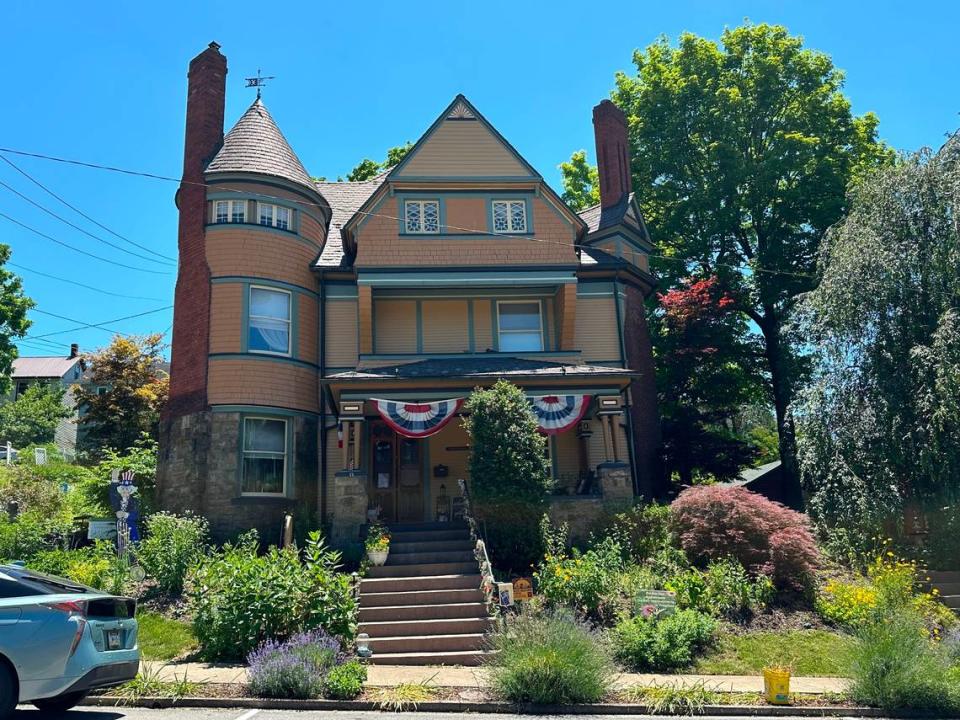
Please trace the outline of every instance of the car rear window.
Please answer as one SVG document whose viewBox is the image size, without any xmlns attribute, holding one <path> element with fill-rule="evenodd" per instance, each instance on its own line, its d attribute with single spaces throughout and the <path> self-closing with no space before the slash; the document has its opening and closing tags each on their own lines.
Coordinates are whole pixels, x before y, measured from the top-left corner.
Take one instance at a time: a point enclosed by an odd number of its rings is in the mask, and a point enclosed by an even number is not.
<svg viewBox="0 0 960 720">
<path fill-rule="evenodd" d="M 34 572 L 26 569 L 13 571 L 7 571 L 4 578 L 0 578 L 0 588 L 2 588 L 2 584 L 9 584 L 13 586 L 5 591 L 11 593 L 5 597 L 20 597 L 34 595 L 75 593 L 88 593 L 92 589 L 65 579 Z M 0 589 L 0 596 L 3 597 L 4 589 Z"/>
<path fill-rule="evenodd" d="M 0 598 L 8 598 L 23 597 L 38 594 L 37 591 L 13 580 L 0 578 Z"/>
</svg>

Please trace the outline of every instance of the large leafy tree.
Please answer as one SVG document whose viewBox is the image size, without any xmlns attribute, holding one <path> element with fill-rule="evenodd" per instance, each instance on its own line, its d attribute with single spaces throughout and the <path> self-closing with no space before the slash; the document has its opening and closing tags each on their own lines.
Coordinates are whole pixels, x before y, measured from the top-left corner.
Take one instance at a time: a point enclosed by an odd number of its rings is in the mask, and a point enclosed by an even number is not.
<svg viewBox="0 0 960 720">
<path fill-rule="evenodd" d="M 578 211 L 600 203 L 599 178 L 597 167 L 588 163 L 585 150 L 580 150 L 573 153 L 569 162 L 561 163 L 559 167 L 561 173 L 564 190 L 562 198 L 573 210 Z"/>
<path fill-rule="evenodd" d="M 795 432 L 789 410 L 803 371 L 788 323 L 800 295 L 815 287 L 815 261 L 825 231 L 844 215 L 847 188 L 869 169 L 892 160 L 891 151 L 876 138 L 877 118 L 871 113 L 856 117 L 842 91 L 843 75 L 824 53 L 804 48 L 803 41 L 780 26 L 749 24 L 723 32 L 719 43 L 686 32 L 674 46 L 665 38 L 634 54 L 636 75 L 618 74 L 613 99 L 629 117 L 634 187 L 661 256 L 654 264 L 668 286 L 691 274 L 714 275 L 761 335 L 785 473 L 797 479 Z"/>
<path fill-rule="evenodd" d="M 925 150 L 871 175 L 853 192 L 851 213 L 828 233 L 820 252 L 821 282 L 801 305 L 804 334 L 816 350 L 813 380 L 798 404 L 801 467 L 812 491 L 812 509 L 824 525 L 854 530 L 866 524 L 874 528 L 884 518 L 901 517 L 904 504 L 951 504 L 960 499 L 960 206 L 960 135 L 955 135 L 935 154 Z"/>
<path fill-rule="evenodd" d="M 77 403 L 85 410 L 80 419 L 84 450 L 98 452 L 108 448 L 122 452 L 134 446 L 145 432 L 156 439 L 160 412 L 167 398 L 168 388 L 168 375 L 162 368 L 163 334 L 153 334 L 140 337 L 116 335 L 109 345 L 88 356 L 87 361 L 91 366 L 89 382 L 76 388 Z M 103 392 L 98 392 L 97 387 L 105 388 Z"/>
<path fill-rule="evenodd" d="M 13 361 L 18 355 L 14 341 L 25 336 L 31 324 L 27 317 L 27 312 L 36 304 L 24 294 L 21 279 L 4 267 L 11 257 L 11 250 L 8 245 L 0 244 L 0 394 L 5 394 L 10 391 Z"/>
<path fill-rule="evenodd" d="M 388 148 L 385 160 L 381 162 L 377 162 L 368 158 L 364 159 L 347 174 L 346 180 L 352 182 L 367 180 L 374 177 L 385 170 L 389 169 L 400 163 L 414 145 L 409 141 L 403 145 Z"/>
<path fill-rule="evenodd" d="M 37 382 L 30 385 L 23 394 L 13 401 L 0 406 L 0 442 L 9 442 L 16 447 L 22 447 L 33 444 L 42 444 L 52 442 L 55 438 L 55 432 L 60 420 L 70 417 L 72 410 L 64 404 L 65 388 L 58 383 Z"/>
</svg>

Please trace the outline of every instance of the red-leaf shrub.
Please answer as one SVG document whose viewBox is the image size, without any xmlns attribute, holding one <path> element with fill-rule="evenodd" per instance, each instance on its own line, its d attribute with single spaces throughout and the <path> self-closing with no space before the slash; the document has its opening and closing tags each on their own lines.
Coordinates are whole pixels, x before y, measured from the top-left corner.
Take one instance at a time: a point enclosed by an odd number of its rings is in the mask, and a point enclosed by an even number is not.
<svg viewBox="0 0 960 720">
<path fill-rule="evenodd" d="M 770 575 L 777 587 L 801 589 L 807 585 L 820 559 L 806 516 L 751 491 L 738 487 L 702 486 L 688 489 L 681 493 L 671 506 L 672 517 L 681 547 L 693 562 L 703 564 L 712 559 L 732 557 L 753 573 Z"/>
</svg>

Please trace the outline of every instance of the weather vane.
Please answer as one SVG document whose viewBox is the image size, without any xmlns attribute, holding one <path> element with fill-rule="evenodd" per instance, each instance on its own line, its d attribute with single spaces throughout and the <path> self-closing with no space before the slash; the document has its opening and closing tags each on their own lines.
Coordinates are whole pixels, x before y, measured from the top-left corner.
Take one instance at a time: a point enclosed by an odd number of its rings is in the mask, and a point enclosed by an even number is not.
<svg viewBox="0 0 960 720">
<path fill-rule="evenodd" d="M 260 68 L 258 68 L 257 75 L 256 77 L 252 77 L 246 78 L 246 87 L 257 87 L 257 99 L 260 99 L 262 87 L 266 86 L 268 81 L 275 79 L 275 76 L 262 76 Z"/>
</svg>

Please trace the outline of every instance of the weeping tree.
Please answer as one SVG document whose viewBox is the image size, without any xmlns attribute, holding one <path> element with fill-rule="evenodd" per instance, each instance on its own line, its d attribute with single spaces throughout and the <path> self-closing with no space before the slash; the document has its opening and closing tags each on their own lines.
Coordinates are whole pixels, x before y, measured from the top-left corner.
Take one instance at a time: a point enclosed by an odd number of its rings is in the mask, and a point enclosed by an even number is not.
<svg viewBox="0 0 960 720">
<path fill-rule="evenodd" d="M 811 509 L 822 528 L 862 529 L 865 537 L 885 519 L 902 517 L 904 505 L 951 505 L 960 497 L 960 138 L 956 134 L 936 153 L 924 150 L 870 175 L 851 195 L 852 210 L 827 235 L 820 252 L 820 284 L 802 303 L 800 329 L 816 350 L 813 380 L 798 402 L 799 455 L 805 481 L 811 493 Z"/>
</svg>

